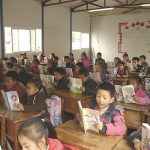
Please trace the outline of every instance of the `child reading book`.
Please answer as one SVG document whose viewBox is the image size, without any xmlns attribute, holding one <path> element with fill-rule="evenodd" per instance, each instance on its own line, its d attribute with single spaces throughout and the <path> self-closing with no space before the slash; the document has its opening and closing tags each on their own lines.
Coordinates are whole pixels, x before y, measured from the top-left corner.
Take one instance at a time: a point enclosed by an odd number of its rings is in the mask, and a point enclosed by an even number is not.
<svg viewBox="0 0 150 150">
<path fill-rule="evenodd" d="M 66 77 L 66 71 L 62 68 L 61 67 L 57 67 L 54 72 L 54 78 L 55 80 L 53 84 L 54 84 L 54 88 L 55 87 L 58 89 L 70 89 L 68 87 L 69 81 Z"/>
<path fill-rule="evenodd" d="M 28 100 L 28 105 L 24 105 L 21 103 L 18 104 L 18 108 L 22 111 L 27 112 L 33 112 L 37 111 L 40 112 L 46 108 L 46 104 L 45 102 L 46 96 L 46 92 L 45 88 L 41 85 L 41 81 L 37 79 L 32 79 L 28 82 L 27 87 L 27 91 L 29 99 Z"/>
<path fill-rule="evenodd" d="M 128 77 L 128 73 L 127 66 L 126 68 L 124 62 L 120 61 L 122 62 L 118 62 L 117 66 L 118 70 L 117 68 L 117 72 L 116 76 L 119 77 Z"/>
<path fill-rule="evenodd" d="M 31 72 L 34 74 L 39 74 L 40 72 L 38 65 L 40 64 L 39 60 L 37 59 L 33 59 L 35 60 L 32 60 Z"/>
<path fill-rule="evenodd" d="M 89 76 L 89 71 L 85 68 L 84 68 L 80 70 L 79 73 L 79 77 L 82 81 L 82 87 L 81 88 L 82 92 L 83 92 L 88 95 L 95 95 L 96 91 L 97 84 L 96 81 L 95 82 L 92 78 L 91 80 Z"/>
<path fill-rule="evenodd" d="M 98 129 L 100 133 L 102 133 L 106 135 L 124 135 L 126 131 L 126 126 L 125 126 L 123 109 L 121 106 L 116 104 L 115 101 L 115 89 L 113 85 L 112 84 L 103 82 L 103 83 L 98 86 L 97 88 L 96 97 L 96 101 L 92 101 L 90 108 L 96 110 L 98 110 L 100 114 L 100 123 L 96 124 L 95 123 L 95 128 L 97 128 Z M 78 116 L 77 115 L 77 120 L 80 120 Z"/>
<path fill-rule="evenodd" d="M 74 78 L 78 78 L 79 76 L 79 72 L 83 67 L 84 69 L 84 64 L 81 62 L 79 62 L 75 64 L 75 71 L 73 72 L 73 76 Z"/>
<path fill-rule="evenodd" d="M 74 64 L 71 62 L 70 61 L 69 56 L 65 56 L 64 59 L 66 66 L 64 67 L 69 68 L 71 68 L 74 72 Z"/>
<path fill-rule="evenodd" d="M 134 99 L 138 104 L 143 105 L 149 105 L 150 103 L 150 99 L 148 95 L 141 87 L 142 83 L 142 79 L 138 76 L 131 76 L 130 79 L 130 84 L 134 86 L 135 94 Z"/>
</svg>

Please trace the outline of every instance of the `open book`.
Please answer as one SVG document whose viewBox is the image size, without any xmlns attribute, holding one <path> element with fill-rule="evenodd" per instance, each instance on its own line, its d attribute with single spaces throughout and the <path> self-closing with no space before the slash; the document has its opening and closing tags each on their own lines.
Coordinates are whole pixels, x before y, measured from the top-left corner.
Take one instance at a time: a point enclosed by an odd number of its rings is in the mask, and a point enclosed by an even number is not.
<svg viewBox="0 0 150 150">
<path fill-rule="evenodd" d="M 51 88 L 53 87 L 54 77 L 55 76 L 50 75 L 40 74 L 40 76 L 42 83 L 46 88 L 46 89 Z"/>
<path fill-rule="evenodd" d="M 94 73 L 90 72 L 89 74 L 91 79 L 95 80 L 97 82 L 101 82 L 101 79 L 100 72 L 96 72 Z"/>
<path fill-rule="evenodd" d="M 38 67 L 41 75 L 42 74 L 47 73 L 47 66 L 42 65 L 38 65 Z"/>
<path fill-rule="evenodd" d="M 1 89 L 2 96 L 4 100 L 4 103 L 8 110 L 13 111 L 13 110 L 16 111 L 20 111 L 20 108 L 19 110 L 17 106 L 19 103 L 19 97 L 16 91 L 12 91 L 6 92 L 2 90 Z"/>
<path fill-rule="evenodd" d="M 88 131 L 86 130 L 91 130 L 96 132 L 99 133 L 99 131 L 96 127 L 95 129 L 95 124 L 100 122 L 100 116 L 99 111 L 87 108 L 82 108 L 81 101 L 78 101 L 78 104 L 81 117 L 81 120 L 80 124 L 82 128 L 83 128 L 85 133 Z"/>
<path fill-rule="evenodd" d="M 81 79 L 75 78 L 70 77 L 70 85 L 71 83 L 70 91 L 74 93 L 81 94 L 82 94 L 81 87 L 82 87 L 82 83 Z"/>
<path fill-rule="evenodd" d="M 149 150 L 150 148 L 150 126 L 146 123 L 142 123 L 142 141 L 146 146 L 146 150 Z"/>
<path fill-rule="evenodd" d="M 72 68 L 66 68 L 66 73 L 69 77 L 73 76 L 73 73 Z"/>
<path fill-rule="evenodd" d="M 133 97 L 135 96 L 134 86 L 132 85 L 120 86 L 122 85 L 115 85 L 117 101 L 124 101 L 126 103 L 136 103 L 136 100 L 135 102 Z"/>
</svg>

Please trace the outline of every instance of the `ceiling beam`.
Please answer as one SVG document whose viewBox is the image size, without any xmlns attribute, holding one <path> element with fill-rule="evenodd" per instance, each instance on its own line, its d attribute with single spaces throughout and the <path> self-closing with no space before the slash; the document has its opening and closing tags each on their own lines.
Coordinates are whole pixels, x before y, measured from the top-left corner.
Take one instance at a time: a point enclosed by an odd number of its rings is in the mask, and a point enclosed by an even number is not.
<svg viewBox="0 0 150 150">
<path fill-rule="evenodd" d="M 91 1 L 82 0 L 82 1 L 94 6 L 95 6 L 100 8 L 104 6 L 99 5 L 94 3 L 96 1 L 91 2 L 93 1 L 89 2 Z"/>
<path fill-rule="evenodd" d="M 139 8 L 132 8 L 132 9 L 122 12 L 122 14 L 126 14 Z"/>
</svg>

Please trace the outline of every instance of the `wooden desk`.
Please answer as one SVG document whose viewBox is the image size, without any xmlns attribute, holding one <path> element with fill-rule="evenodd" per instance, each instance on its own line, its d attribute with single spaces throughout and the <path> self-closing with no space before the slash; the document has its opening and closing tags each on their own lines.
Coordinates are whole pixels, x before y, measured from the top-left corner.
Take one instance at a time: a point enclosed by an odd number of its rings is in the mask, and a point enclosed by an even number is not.
<svg viewBox="0 0 150 150">
<path fill-rule="evenodd" d="M 93 132 L 91 132 L 89 131 L 86 135 L 83 131 L 78 124 L 71 120 L 67 122 L 59 127 L 56 128 L 56 130 L 58 137 L 59 140 L 65 143 L 73 145 L 80 148 L 80 149 L 85 150 L 112 150 L 119 142 L 122 138 L 122 136 L 104 136 L 104 135 Z"/>
<path fill-rule="evenodd" d="M 26 120 L 32 117 L 36 117 L 41 115 L 40 113 L 36 112 L 25 113 L 21 112 L 15 112 L 9 111 L 5 108 L 3 107 L 5 106 L 0 105 L 0 115 L 3 115 L 5 118 L 6 124 L 5 129 L 6 127 L 6 134 L 7 138 L 13 142 L 14 142 L 14 146 L 13 150 L 20 150 L 18 141 L 17 137 L 17 133 L 20 125 Z"/>
<path fill-rule="evenodd" d="M 123 139 L 116 145 L 116 147 L 112 150 L 132 150 L 132 148 L 128 145 L 127 140 Z"/>
<path fill-rule="evenodd" d="M 136 104 L 129 104 L 122 102 L 118 102 L 118 104 L 122 105 L 125 111 L 125 118 L 126 124 L 128 128 L 138 129 L 140 126 L 141 128 L 142 122 L 146 121 L 145 113 L 149 112 L 150 108 L 150 106 L 143 106 Z"/>
<path fill-rule="evenodd" d="M 84 107 L 89 103 L 93 96 L 84 95 L 80 94 L 75 94 L 69 91 L 59 90 L 53 89 L 48 89 L 47 91 L 49 96 L 50 95 L 56 95 L 62 98 L 63 100 L 64 98 L 64 111 L 70 113 L 75 114 L 79 112 L 78 107 L 77 101 L 79 101 L 80 100 L 82 104 L 83 108 Z"/>
<path fill-rule="evenodd" d="M 127 83 L 129 80 L 129 78 L 118 77 L 114 77 L 113 80 L 114 84 L 117 85 L 123 85 L 121 86 L 127 85 Z"/>
</svg>

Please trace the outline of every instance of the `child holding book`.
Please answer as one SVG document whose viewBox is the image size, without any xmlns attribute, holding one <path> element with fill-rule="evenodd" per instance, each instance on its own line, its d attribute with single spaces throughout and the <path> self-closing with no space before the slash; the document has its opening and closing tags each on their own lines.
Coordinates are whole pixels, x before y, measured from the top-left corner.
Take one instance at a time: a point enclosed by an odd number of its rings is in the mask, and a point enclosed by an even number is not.
<svg viewBox="0 0 150 150">
<path fill-rule="evenodd" d="M 66 68 L 72 68 L 73 72 L 74 70 L 74 64 L 71 62 L 70 61 L 69 56 L 65 56 L 64 59 L 64 60 L 66 64 Z"/>
<path fill-rule="evenodd" d="M 149 105 L 150 104 L 150 100 L 149 96 L 141 87 L 142 83 L 142 79 L 138 76 L 131 76 L 130 80 L 130 84 L 134 86 L 135 93 L 134 100 L 138 103 L 136 104 L 143 105 Z"/>
<path fill-rule="evenodd" d="M 101 133 L 107 135 L 124 135 L 126 131 L 126 128 L 124 118 L 124 112 L 122 106 L 116 104 L 115 99 L 115 89 L 113 85 L 112 84 L 103 82 L 97 87 L 96 96 L 96 100 L 94 101 L 92 101 L 90 108 L 96 110 L 98 110 L 100 114 L 100 123 L 96 123 L 95 126 L 99 131 Z M 77 115 L 77 120 L 80 120 L 78 116 Z"/>
<path fill-rule="evenodd" d="M 55 79 L 54 83 L 53 83 L 55 88 L 60 89 L 70 89 L 68 88 L 69 82 L 69 81 L 66 76 L 66 72 L 63 68 L 59 67 L 57 67 L 54 72 L 54 79 Z"/>
<path fill-rule="evenodd" d="M 122 62 L 118 62 L 117 67 L 117 69 L 118 67 L 116 76 L 119 77 L 128 77 L 128 72 L 127 68 L 124 63 L 125 62 L 120 61 Z"/>
<path fill-rule="evenodd" d="M 34 74 L 39 74 L 40 72 L 39 67 L 38 69 L 38 65 L 40 65 L 40 63 L 38 59 L 33 59 L 35 60 L 32 60 L 31 72 Z"/>
<path fill-rule="evenodd" d="M 21 111 L 28 112 L 34 112 L 32 111 L 36 112 L 36 111 L 40 112 L 46 108 L 46 104 L 45 102 L 46 96 L 46 92 L 45 88 L 41 85 L 41 81 L 37 79 L 32 79 L 28 82 L 27 86 L 28 102 L 27 104 L 29 105 L 24 105 L 20 102 L 18 105 L 18 107 Z"/>
<path fill-rule="evenodd" d="M 92 79 L 90 79 L 89 74 L 89 73 L 88 69 L 84 68 L 80 70 L 79 73 L 79 77 L 82 81 L 82 85 L 83 85 L 81 89 L 82 91 L 83 92 L 88 95 L 95 95 L 96 91 L 97 84 L 96 81 L 95 81 Z"/>
<path fill-rule="evenodd" d="M 18 80 L 18 76 L 16 72 L 14 71 L 9 71 L 4 77 L 4 84 L 6 88 L 6 92 L 11 91 L 16 91 L 19 97 L 20 102 L 24 104 L 28 103 L 27 102 L 27 92 L 25 86 L 21 83 L 16 80 Z"/>
<path fill-rule="evenodd" d="M 78 78 L 79 76 L 79 72 L 83 67 L 84 69 L 84 64 L 81 62 L 79 62 L 75 64 L 75 71 L 73 72 L 73 76 L 74 78 Z"/>
</svg>

